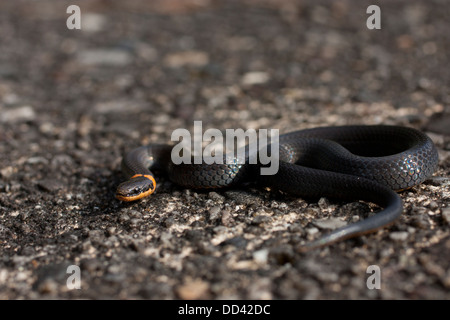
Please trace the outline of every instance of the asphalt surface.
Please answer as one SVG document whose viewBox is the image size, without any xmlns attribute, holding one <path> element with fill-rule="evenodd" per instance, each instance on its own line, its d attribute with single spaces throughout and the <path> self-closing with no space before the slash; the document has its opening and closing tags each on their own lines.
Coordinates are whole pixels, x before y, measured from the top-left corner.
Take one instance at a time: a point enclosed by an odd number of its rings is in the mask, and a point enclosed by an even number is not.
<svg viewBox="0 0 450 320">
<path fill-rule="evenodd" d="M 381 30 L 369 30 L 366 25 L 368 1 L 148 1 L 40 1 L 0 1 L 0 299 L 443 299 L 450 299 L 450 116 L 450 5 L 448 1 L 376 1 L 381 9 Z M 437 174 L 423 184 L 400 194 L 405 204 L 405 213 L 395 224 L 380 231 L 306 253 L 296 252 L 298 245 L 344 223 L 352 223 L 380 210 L 374 205 L 357 201 L 348 203 L 332 199 L 301 199 L 255 186 L 207 192 L 179 188 L 161 175 L 157 192 L 148 199 L 127 204 L 114 199 L 115 188 L 123 180 L 119 163 L 124 152 L 149 142 L 169 142 L 172 131 L 178 128 L 190 129 L 200 119 L 206 128 L 277 128 L 282 133 L 316 126 L 355 124 L 389 124 L 409 126 L 426 131 L 436 144 L 441 158 Z M 66 25 L 68 5 L 81 7 L 82 29 L 69 30 Z M 367 283 L 369 265 L 379 266 L 381 289 L 369 289 Z M 67 286 L 71 264 L 80 268 L 80 289 Z"/>
</svg>

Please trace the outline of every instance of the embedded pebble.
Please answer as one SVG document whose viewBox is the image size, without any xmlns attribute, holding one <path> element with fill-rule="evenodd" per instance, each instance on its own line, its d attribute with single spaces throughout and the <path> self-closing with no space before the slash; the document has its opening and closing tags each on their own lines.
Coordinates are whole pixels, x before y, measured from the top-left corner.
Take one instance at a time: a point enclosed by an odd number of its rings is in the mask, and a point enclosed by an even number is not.
<svg viewBox="0 0 450 320">
<path fill-rule="evenodd" d="M 264 264 L 267 263 L 268 259 L 269 250 L 267 249 L 259 249 L 261 250 L 254 251 L 252 255 L 253 255 L 253 259 L 258 263 Z"/>
<path fill-rule="evenodd" d="M 180 299 L 187 300 L 191 300 L 204 299 L 208 297 L 209 285 L 208 283 L 202 280 L 198 279 L 192 280 L 194 279 L 189 279 L 183 284 L 179 286 L 176 290 L 176 292 Z"/>
<path fill-rule="evenodd" d="M 318 205 L 321 210 L 328 210 L 330 207 L 330 202 L 327 198 L 323 197 L 321 197 L 318 202 Z"/>
<path fill-rule="evenodd" d="M 9 109 L 4 108 L 0 110 L 0 122 L 5 123 L 11 123 L 9 124 L 16 123 L 30 121 L 35 119 L 36 118 L 36 114 L 34 110 L 31 106 L 24 106 L 20 107 L 17 107 Z"/>
<path fill-rule="evenodd" d="M 310 227 L 312 228 L 307 228 L 306 231 L 308 235 L 312 236 L 318 233 L 319 231 L 319 229 L 314 227 Z"/>
<path fill-rule="evenodd" d="M 265 215 L 259 215 L 254 218 L 253 218 L 251 223 L 255 225 L 258 225 L 266 223 L 271 221 L 273 219 L 269 216 Z"/>
<path fill-rule="evenodd" d="M 64 188 L 65 184 L 63 182 L 56 179 L 43 179 L 45 180 L 40 180 L 37 184 L 40 188 L 46 191 L 51 192 L 55 192 Z"/>
<path fill-rule="evenodd" d="M 205 66 L 209 61 L 209 57 L 206 52 L 196 51 L 184 51 L 182 52 L 178 52 L 169 54 L 165 56 L 164 60 L 164 64 L 168 67 L 174 68 L 178 68 L 186 66 L 197 66 L 195 67 Z"/>
<path fill-rule="evenodd" d="M 250 72 L 245 74 L 242 78 L 242 84 L 247 85 L 263 84 L 269 81 L 270 77 L 268 73 L 264 72 Z"/>
<path fill-rule="evenodd" d="M 450 207 L 446 208 L 443 208 L 442 211 L 442 216 L 444 221 L 449 225 L 450 225 Z"/>
<path fill-rule="evenodd" d="M 211 200 L 214 200 L 218 202 L 223 202 L 225 198 L 226 197 L 224 197 L 216 192 L 210 192 L 209 191 L 208 196 Z"/>
<path fill-rule="evenodd" d="M 208 212 L 209 212 L 209 219 L 211 220 L 215 220 L 220 218 L 220 210 L 221 212 L 220 206 L 215 206 L 211 208 L 210 208 Z"/>
<path fill-rule="evenodd" d="M 130 64 L 132 61 L 132 57 L 130 53 L 124 50 L 118 49 L 90 49 L 81 51 L 77 54 L 77 60 L 81 65 L 90 66 L 112 66 L 110 67 L 119 66 L 124 66 Z"/>
<path fill-rule="evenodd" d="M 223 225 L 228 227 L 234 224 L 234 219 L 232 215 L 229 210 L 223 210 L 222 212 L 222 216 L 221 220 Z"/>
<path fill-rule="evenodd" d="M 400 241 L 398 242 L 405 241 L 408 237 L 408 232 L 404 231 L 394 231 L 389 234 L 390 239 L 394 240 L 395 241 Z"/>
<path fill-rule="evenodd" d="M 339 218 L 333 217 L 332 218 L 319 220 L 316 220 L 312 223 L 316 226 L 321 229 L 324 229 L 333 230 L 344 226 L 348 224 L 347 223 Z"/>
</svg>

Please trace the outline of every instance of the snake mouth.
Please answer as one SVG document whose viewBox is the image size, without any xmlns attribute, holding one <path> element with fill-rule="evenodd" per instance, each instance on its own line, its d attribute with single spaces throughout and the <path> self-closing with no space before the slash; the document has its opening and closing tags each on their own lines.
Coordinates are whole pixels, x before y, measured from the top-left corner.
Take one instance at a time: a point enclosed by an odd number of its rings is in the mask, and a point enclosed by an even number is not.
<svg viewBox="0 0 450 320">
<path fill-rule="evenodd" d="M 146 197 L 154 192 L 156 188 L 156 183 L 153 177 L 149 175 L 134 175 L 131 179 L 120 184 L 117 189 L 116 194 L 116 199 L 127 202 L 138 200 L 142 198 Z"/>
</svg>

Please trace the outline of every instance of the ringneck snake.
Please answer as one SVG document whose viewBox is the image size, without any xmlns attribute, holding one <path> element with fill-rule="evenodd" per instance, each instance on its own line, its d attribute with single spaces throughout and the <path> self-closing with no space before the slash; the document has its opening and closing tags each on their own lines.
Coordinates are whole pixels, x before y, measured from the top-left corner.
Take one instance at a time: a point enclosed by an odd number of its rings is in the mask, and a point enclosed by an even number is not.
<svg viewBox="0 0 450 320">
<path fill-rule="evenodd" d="M 158 169 L 165 171 L 172 182 L 187 188 L 209 189 L 230 187 L 250 182 L 305 198 L 326 197 L 348 201 L 361 200 L 374 203 L 383 209 L 369 218 L 338 228 L 318 239 L 300 246 L 300 251 L 305 251 L 363 234 L 373 232 L 391 224 L 402 214 L 403 208 L 402 200 L 396 192 L 410 188 L 423 182 L 436 171 L 438 164 L 438 152 L 431 139 L 425 134 L 413 128 L 394 126 L 379 126 L 356 126 L 322 127 L 290 132 L 279 137 L 279 171 L 273 175 L 261 175 L 259 169 L 264 165 L 246 163 L 181 164 L 175 165 L 171 159 L 172 146 L 167 144 L 151 144 L 139 147 L 125 154 L 122 161 L 122 169 L 128 180 L 119 185 L 116 192 L 116 198 L 122 201 L 134 201 L 150 195 L 157 189 L 155 179 L 151 170 Z"/>
</svg>

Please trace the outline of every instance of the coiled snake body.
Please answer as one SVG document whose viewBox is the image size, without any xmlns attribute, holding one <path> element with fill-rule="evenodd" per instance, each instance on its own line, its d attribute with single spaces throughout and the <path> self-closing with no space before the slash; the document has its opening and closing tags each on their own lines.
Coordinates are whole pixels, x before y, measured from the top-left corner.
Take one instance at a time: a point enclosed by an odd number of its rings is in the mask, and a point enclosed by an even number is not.
<svg viewBox="0 0 450 320">
<path fill-rule="evenodd" d="M 277 174 L 261 176 L 258 169 L 263 165 L 228 163 L 222 164 L 185 164 L 175 165 L 171 160 L 171 145 L 152 144 L 135 149 L 125 155 L 122 162 L 122 169 L 129 180 L 119 185 L 115 196 L 121 201 L 133 201 L 151 194 L 157 186 L 150 168 L 159 167 L 166 171 L 173 182 L 182 186 L 192 188 L 213 188 L 228 187 L 247 181 L 255 181 L 259 184 L 281 190 L 288 193 L 304 197 L 327 197 L 346 200 L 362 200 L 374 203 L 384 208 L 376 214 L 364 220 L 339 228 L 319 239 L 305 245 L 299 249 L 306 250 L 377 230 L 395 221 L 401 214 L 403 210 L 402 200 L 395 191 L 407 189 L 421 183 L 434 173 L 438 164 L 438 153 L 431 139 L 423 133 L 412 128 L 392 126 L 344 126 L 340 127 L 324 127 L 302 130 L 284 134 L 279 137 L 279 168 Z"/>
</svg>

